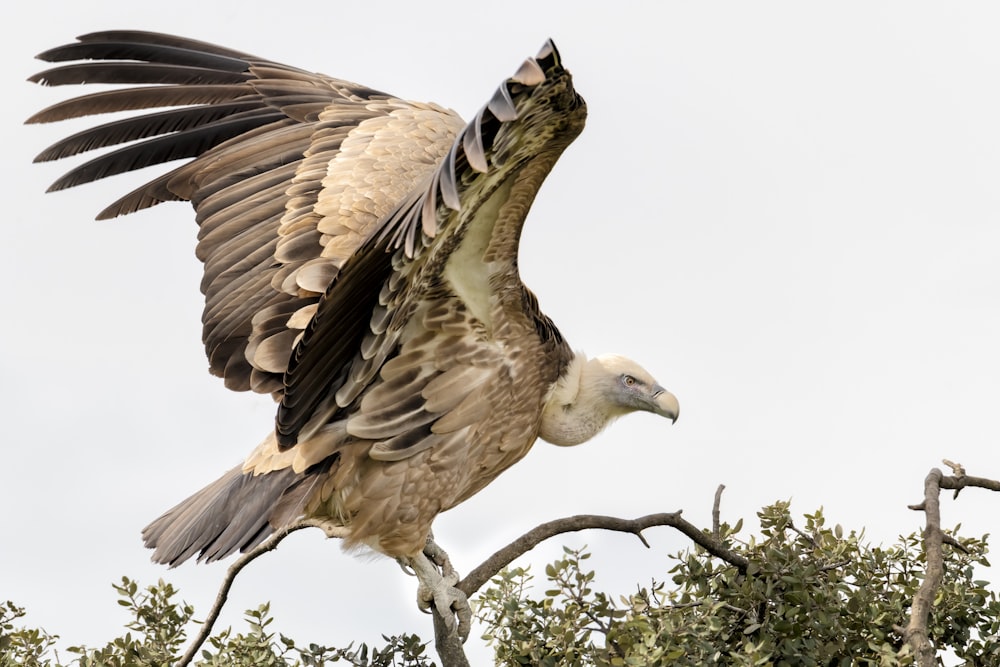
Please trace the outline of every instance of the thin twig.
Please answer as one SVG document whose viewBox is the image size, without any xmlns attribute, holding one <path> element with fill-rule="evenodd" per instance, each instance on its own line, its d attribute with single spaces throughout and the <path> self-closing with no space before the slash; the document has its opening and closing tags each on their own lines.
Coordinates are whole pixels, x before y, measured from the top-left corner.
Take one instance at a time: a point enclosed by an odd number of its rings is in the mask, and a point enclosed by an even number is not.
<svg viewBox="0 0 1000 667">
<path fill-rule="evenodd" d="M 720 513 L 721 497 L 724 490 L 726 488 L 724 484 L 719 484 L 715 493 L 712 512 L 712 535 L 716 540 L 720 540 L 720 532 L 721 528 Z"/>
<path fill-rule="evenodd" d="M 947 459 L 943 459 L 942 462 L 952 470 L 952 475 L 959 477 L 964 477 L 966 473 L 963 465 L 959 463 L 953 462 Z"/>
<path fill-rule="evenodd" d="M 964 545 L 951 535 L 943 532 L 942 539 L 944 544 L 947 544 L 960 551 L 966 554 L 970 553 L 969 549 L 964 546 Z"/>
<path fill-rule="evenodd" d="M 851 563 L 851 559 L 843 559 L 843 560 L 832 562 L 820 567 L 818 572 L 824 572 L 836 570 L 841 568 Z"/>
<path fill-rule="evenodd" d="M 289 527 L 275 532 L 265 540 L 249 551 L 244 554 L 230 566 L 217 594 L 216 599 L 199 632 L 179 662 L 177 667 L 186 667 L 194 658 L 198 651 L 211 634 L 214 625 L 227 599 L 235 578 L 244 567 L 263 554 L 275 549 L 281 541 L 291 533 L 300 529 L 310 527 L 315 524 L 307 522 L 299 522 Z"/>
<path fill-rule="evenodd" d="M 568 591 L 573 601 L 584 614 L 598 627 L 593 629 L 604 636 L 607 650 L 614 657 L 623 657 L 622 651 L 616 641 L 610 638 L 611 625 L 603 621 L 593 608 L 584 598 L 579 586 L 573 585 L 564 571 L 556 577 L 556 581 L 564 592 Z"/>
<path fill-rule="evenodd" d="M 793 521 L 789 520 L 788 524 L 790 529 L 812 545 L 813 548 L 819 548 L 819 544 L 817 538 L 813 535 L 811 535 L 801 530 L 796 526 L 795 526 Z"/>
<path fill-rule="evenodd" d="M 705 599 L 703 600 L 698 600 L 685 603 L 676 603 L 669 606 L 670 610 L 676 610 L 692 608 L 698 608 L 704 606 L 709 606 L 715 609 L 725 609 L 743 616 L 749 616 L 753 613 L 746 609 L 741 608 L 728 603 L 722 603 L 712 600 Z"/>
</svg>

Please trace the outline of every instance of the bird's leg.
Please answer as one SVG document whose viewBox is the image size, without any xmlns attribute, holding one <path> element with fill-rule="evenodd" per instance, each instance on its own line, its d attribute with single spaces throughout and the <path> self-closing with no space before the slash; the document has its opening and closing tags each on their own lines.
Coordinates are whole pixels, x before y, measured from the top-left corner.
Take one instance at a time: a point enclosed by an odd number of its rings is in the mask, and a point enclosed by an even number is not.
<svg viewBox="0 0 1000 667">
<path fill-rule="evenodd" d="M 437 610 L 450 632 L 456 632 L 463 643 L 468 639 L 471 628 L 471 609 L 466 594 L 455 586 L 459 580 L 459 575 L 452 565 L 446 553 L 429 537 L 423 552 L 414 557 L 400 559 L 400 564 L 413 572 L 419 581 L 417 606 L 426 613 L 431 613 L 431 605 Z"/>
<path fill-rule="evenodd" d="M 425 546 L 423 553 L 426 556 L 436 565 L 440 568 L 443 578 L 451 582 L 451 585 L 457 584 L 460 579 L 460 576 L 453 566 L 447 553 L 433 540 L 433 534 L 429 534 Z"/>
</svg>

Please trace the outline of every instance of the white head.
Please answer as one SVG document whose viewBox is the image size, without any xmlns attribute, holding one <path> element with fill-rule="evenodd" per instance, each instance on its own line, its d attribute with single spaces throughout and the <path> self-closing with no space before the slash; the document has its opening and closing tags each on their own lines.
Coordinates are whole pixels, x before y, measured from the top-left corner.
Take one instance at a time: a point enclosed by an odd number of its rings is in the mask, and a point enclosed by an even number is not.
<svg viewBox="0 0 1000 667">
<path fill-rule="evenodd" d="M 619 355 L 604 355 L 589 361 L 584 375 L 593 387 L 599 391 L 602 399 L 611 409 L 613 416 L 618 416 L 638 410 L 651 412 L 669 418 L 675 422 L 679 415 L 679 404 L 676 397 L 659 385 L 649 373 L 634 361 Z"/>
<path fill-rule="evenodd" d="M 567 373 L 556 386 L 543 412 L 540 437 L 551 443 L 559 445 L 576 445 L 590 439 L 617 417 L 636 411 L 651 412 L 675 421 L 679 415 L 679 404 L 676 397 L 659 385 L 649 373 L 634 361 L 618 355 L 605 355 L 588 360 L 579 353 Z"/>
</svg>

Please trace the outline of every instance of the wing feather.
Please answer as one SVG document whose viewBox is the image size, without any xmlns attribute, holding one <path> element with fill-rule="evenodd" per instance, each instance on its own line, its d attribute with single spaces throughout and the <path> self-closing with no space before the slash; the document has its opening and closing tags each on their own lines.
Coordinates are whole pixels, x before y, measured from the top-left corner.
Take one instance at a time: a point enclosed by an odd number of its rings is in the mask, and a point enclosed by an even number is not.
<svg viewBox="0 0 1000 667">
<path fill-rule="evenodd" d="M 469 447 L 495 449 L 499 458 L 486 466 L 483 478 L 461 493 L 470 493 L 525 452 L 537 433 L 537 418 L 548 387 L 558 378 L 570 353 L 559 335 L 540 336 L 544 316 L 531 314 L 534 303 L 516 275 L 517 240 L 530 202 L 555 160 L 582 127 L 585 109 L 560 66 L 554 48 L 549 44 L 540 56 L 545 62 L 529 61 L 459 135 L 419 196 L 404 200 L 376 238 L 355 252 L 318 306 L 316 317 L 303 336 L 285 378 L 286 390 L 278 411 L 277 428 L 279 446 L 289 447 L 323 420 L 337 418 L 337 405 L 345 409 L 348 432 L 358 438 L 377 439 L 370 451 L 371 458 L 394 462 L 444 442 L 466 441 Z M 545 359 L 536 387 L 516 395 L 516 365 L 526 363 L 496 338 L 488 311 L 496 306 L 471 307 L 465 296 L 490 304 L 493 297 L 480 291 L 496 289 L 494 271 L 485 261 L 509 267 L 509 289 L 524 312 L 520 323 Z M 371 253 L 393 251 L 391 272 L 369 275 L 383 284 L 349 296 L 367 299 L 368 331 L 343 347 L 344 319 L 333 317 L 356 303 L 337 302 L 357 283 L 350 280 L 351 271 L 370 262 Z M 315 368 L 324 368 L 336 354 L 335 368 L 349 368 L 346 378 L 324 385 L 325 378 L 310 376 Z M 444 269 L 459 246 L 460 252 L 458 286 Z M 535 95 L 528 87 L 550 84 Z M 330 391 L 336 391 L 336 406 L 328 402 Z M 512 435 L 494 433 L 511 425 Z M 322 403 L 325 415 L 314 408 Z"/>
<path fill-rule="evenodd" d="M 109 31 L 87 35 L 39 56 L 50 61 L 91 60 L 48 69 L 32 80 L 53 85 L 90 80 L 125 84 L 127 88 L 81 96 L 52 106 L 29 118 L 34 123 L 119 111 L 141 110 L 145 114 L 83 131 L 51 146 L 38 159 L 55 159 L 130 142 L 74 169 L 52 186 L 59 189 L 185 157 L 188 161 L 149 181 L 100 212 L 106 218 L 176 199 L 191 201 L 200 227 L 197 254 L 205 265 L 204 341 L 211 368 L 233 389 L 274 392 L 279 401 L 275 437 L 278 453 L 341 422 L 350 436 L 373 440 L 371 457 L 397 461 L 436 445 L 448 450 L 483 426 L 496 399 L 512 395 L 512 372 L 501 348 L 447 287 L 442 268 L 468 225 L 476 224 L 480 206 L 537 153 L 518 131 L 537 138 L 551 154 L 525 182 L 505 252 L 514 254 L 524 211 L 554 160 L 583 124 L 578 113 L 570 130 L 534 127 L 531 114 L 550 91 L 534 96 L 531 90 L 552 76 L 568 81 L 553 49 L 524 64 L 465 128 L 455 113 L 437 106 L 403 101 L 372 89 L 193 40 L 144 32 Z M 570 85 L 551 85 L 567 109 L 580 103 Z M 223 550 L 259 537 L 244 532 L 220 538 Z M 531 419 L 517 427 L 527 441 L 533 440 Z M 493 203 L 484 215 L 499 215 Z"/>
<path fill-rule="evenodd" d="M 128 118 L 105 124 L 79 132 L 56 143 L 40 153 L 35 159 L 39 162 L 59 159 L 96 149 L 170 132 L 179 131 L 205 124 L 230 115 L 254 108 L 259 103 L 251 100 L 201 107 L 192 107 L 151 114 L 138 118 Z"/>
<path fill-rule="evenodd" d="M 50 85 L 107 83 L 108 84 L 201 84 L 209 81 L 217 83 L 238 83 L 244 81 L 249 77 L 239 71 L 231 72 L 228 77 L 216 70 L 190 66 L 169 65 L 150 63 L 123 63 L 114 71 L 109 71 L 103 64 L 84 63 L 57 67 L 34 75 L 31 81 L 43 81 Z M 46 52 L 41 56 L 47 56 L 52 52 Z"/>
<path fill-rule="evenodd" d="M 428 382 L 421 390 L 421 394 L 425 400 L 425 406 L 428 411 L 439 413 L 444 413 L 452 410 L 463 400 L 465 393 L 481 386 L 491 378 L 492 374 L 482 367 L 459 365 L 441 373 Z"/>
<path fill-rule="evenodd" d="M 60 64 L 30 78 L 50 86 L 94 82 L 124 84 L 124 88 L 88 94 L 52 105 L 28 119 L 33 124 L 112 112 L 137 111 L 141 113 L 84 130 L 50 146 L 37 159 L 53 160 L 128 143 L 75 167 L 53 184 L 52 189 L 61 189 L 177 159 L 188 160 L 124 196 L 100 213 L 101 218 L 130 213 L 165 201 L 191 200 L 200 226 L 197 255 L 204 263 L 204 343 L 212 372 L 223 377 L 230 389 L 281 392 L 284 373 L 304 329 L 304 313 L 312 312 L 343 265 L 448 151 L 462 125 L 455 113 L 432 105 L 409 103 L 376 90 L 195 40 L 140 31 L 104 31 L 81 36 L 76 42 L 45 51 L 38 58 Z M 351 326 L 367 321 L 361 309 L 347 315 Z M 336 182 L 336 201 L 323 198 L 330 182 Z M 336 362 L 323 367 L 336 377 Z M 299 313 L 295 326 L 288 325 L 293 313 Z"/>
</svg>

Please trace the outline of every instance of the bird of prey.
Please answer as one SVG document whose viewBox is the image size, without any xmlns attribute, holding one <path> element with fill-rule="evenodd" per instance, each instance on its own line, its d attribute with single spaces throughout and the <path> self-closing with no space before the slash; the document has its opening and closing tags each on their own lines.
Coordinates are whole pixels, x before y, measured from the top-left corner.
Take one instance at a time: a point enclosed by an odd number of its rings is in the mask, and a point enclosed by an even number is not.
<svg viewBox="0 0 1000 667">
<path fill-rule="evenodd" d="M 71 170 L 50 187 L 53 191 L 177 159 L 185 160 L 106 207 L 98 218 L 121 216 L 173 199 L 192 203 L 198 228 L 197 255 L 204 264 L 203 339 L 211 370 L 232 390 L 271 393 L 278 404 L 274 428 L 242 463 L 155 520 L 142 533 L 156 561 L 176 565 L 195 555 L 208 562 L 257 545 L 272 532 L 308 518 L 336 528 L 348 547 L 368 547 L 414 567 L 425 589 L 426 603 L 452 604 L 436 594 L 450 585 L 423 556 L 434 518 L 475 494 L 527 453 L 537 437 L 561 446 L 582 444 L 620 415 L 643 410 L 676 420 L 679 402 L 636 363 L 617 354 L 590 358 L 572 349 L 518 276 L 518 246 L 523 222 L 545 176 L 583 127 L 587 110 L 551 41 L 523 63 L 467 125 L 452 111 L 199 41 L 149 32 L 110 31 L 88 34 L 37 56 L 58 65 L 30 78 L 41 84 L 126 84 L 57 103 L 29 118 L 31 124 L 111 112 L 144 110 L 70 136 L 40 153 L 40 162 L 125 143 Z"/>
</svg>

